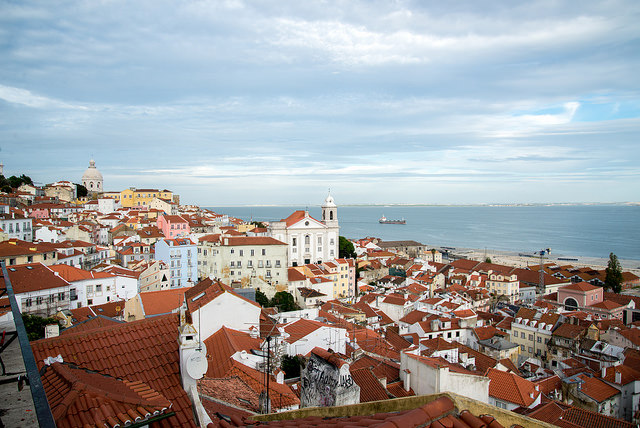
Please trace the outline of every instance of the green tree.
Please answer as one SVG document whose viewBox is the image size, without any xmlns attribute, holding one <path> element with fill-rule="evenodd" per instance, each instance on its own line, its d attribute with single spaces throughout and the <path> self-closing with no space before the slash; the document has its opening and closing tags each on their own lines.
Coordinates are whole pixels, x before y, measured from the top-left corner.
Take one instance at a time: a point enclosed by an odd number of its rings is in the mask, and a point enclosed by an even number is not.
<svg viewBox="0 0 640 428">
<path fill-rule="evenodd" d="M 85 186 L 81 184 L 75 183 L 77 190 L 77 196 L 78 198 L 85 197 L 88 195 L 88 191 L 86 187 Z"/>
<path fill-rule="evenodd" d="M 490 257 L 486 257 L 485 262 L 488 263 L 492 263 L 492 261 Z"/>
<path fill-rule="evenodd" d="M 263 307 L 269 307 L 269 300 L 265 294 L 259 290 L 256 290 L 255 295 L 255 301 Z"/>
<path fill-rule="evenodd" d="M 275 294 L 269 303 L 269 307 L 278 307 L 280 312 L 284 312 L 298 310 L 299 308 L 295 302 L 293 295 L 285 291 L 280 291 Z"/>
<path fill-rule="evenodd" d="M 45 329 L 46 325 L 53 324 L 58 324 L 58 320 L 54 318 L 44 318 L 39 316 L 33 315 L 22 315 L 23 321 L 28 337 L 30 341 L 37 340 L 45 337 Z"/>
<path fill-rule="evenodd" d="M 606 269 L 605 284 L 605 288 L 611 289 L 614 293 L 620 293 L 622 286 L 623 277 L 622 276 L 622 269 L 619 261 L 617 257 L 614 253 L 610 253 L 608 264 Z"/>
<path fill-rule="evenodd" d="M 249 223 L 255 226 L 255 227 L 262 228 L 266 228 L 266 225 L 264 223 L 257 221 L 252 221 Z"/>
<path fill-rule="evenodd" d="M 356 258 L 355 249 L 353 243 L 343 236 L 339 236 L 339 258 Z"/>
<path fill-rule="evenodd" d="M 295 378 L 300 376 L 300 372 L 301 366 L 303 359 L 298 356 L 294 356 L 284 355 L 282 359 L 281 365 L 281 369 L 285 372 L 285 378 L 289 379 L 291 378 Z"/>
</svg>

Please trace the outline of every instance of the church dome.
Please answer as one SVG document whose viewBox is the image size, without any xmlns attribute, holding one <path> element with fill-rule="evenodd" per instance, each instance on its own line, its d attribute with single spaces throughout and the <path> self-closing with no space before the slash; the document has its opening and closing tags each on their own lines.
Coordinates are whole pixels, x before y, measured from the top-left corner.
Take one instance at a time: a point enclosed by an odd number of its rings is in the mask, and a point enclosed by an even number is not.
<svg viewBox="0 0 640 428">
<path fill-rule="evenodd" d="M 90 160 L 90 165 L 85 172 L 82 177 L 82 181 L 84 182 L 91 181 L 103 181 L 103 176 L 95 166 L 95 162 L 92 158 L 92 160 Z"/>
</svg>

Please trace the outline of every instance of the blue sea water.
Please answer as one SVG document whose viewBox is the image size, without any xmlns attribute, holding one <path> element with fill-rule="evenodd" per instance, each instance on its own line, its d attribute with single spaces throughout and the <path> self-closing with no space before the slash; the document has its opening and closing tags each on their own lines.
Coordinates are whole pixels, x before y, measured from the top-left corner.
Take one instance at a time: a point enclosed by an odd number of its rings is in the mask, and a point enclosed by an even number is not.
<svg viewBox="0 0 640 428">
<path fill-rule="evenodd" d="M 338 213 L 341 235 L 354 239 L 373 236 L 386 240 L 415 240 L 429 246 L 441 246 L 500 250 L 528 253 L 551 247 L 553 255 L 607 258 L 612 251 L 621 259 L 640 260 L 640 205 L 561 205 L 539 206 L 394 206 L 338 206 Z M 306 207 L 274 206 L 243 206 L 239 207 L 210 207 L 213 211 L 247 220 L 264 221 L 280 220 L 295 211 Z M 377 220 L 383 215 L 389 219 L 406 219 L 406 225 L 381 224 Z M 321 208 L 309 207 L 310 214 L 316 219 L 321 219 Z"/>
</svg>

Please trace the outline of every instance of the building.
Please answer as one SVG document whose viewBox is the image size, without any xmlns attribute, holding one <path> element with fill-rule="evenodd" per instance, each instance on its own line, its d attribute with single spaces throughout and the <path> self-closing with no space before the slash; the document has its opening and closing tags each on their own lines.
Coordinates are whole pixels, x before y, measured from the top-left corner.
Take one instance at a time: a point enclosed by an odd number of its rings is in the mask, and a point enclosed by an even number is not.
<svg viewBox="0 0 640 428">
<path fill-rule="evenodd" d="M 521 307 L 516 314 L 511 324 L 510 341 L 520 347 L 520 355 L 527 357 L 533 357 L 541 359 L 545 362 L 547 354 L 547 345 L 551 339 L 553 330 L 557 327 L 564 318 L 561 315 L 553 313 L 543 313 L 532 309 Z"/>
<path fill-rule="evenodd" d="M 95 165 L 95 161 L 91 158 L 89 166 L 82 176 L 82 184 L 87 190 L 90 197 L 100 194 L 104 191 L 103 179 L 102 175 Z"/>
<path fill-rule="evenodd" d="M 311 352 L 308 362 L 301 372 L 300 407 L 329 407 L 356 404 L 360 403 L 360 388 L 354 381 L 351 375 L 349 364 L 334 353 L 316 347 Z"/>
<path fill-rule="evenodd" d="M 172 239 L 176 237 L 184 237 L 188 236 L 191 232 L 189 222 L 180 216 L 176 215 L 160 215 L 157 219 L 157 226 L 162 232 L 166 238 Z"/>
<path fill-rule="evenodd" d="M 261 282 L 272 284 L 277 291 L 286 291 L 288 282 L 287 269 L 287 244 L 271 237 L 252 237 L 244 236 L 230 237 L 218 235 L 208 235 L 199 240 L 198 247 L 198 273 L 201 278 L 208 277 L 219 278 L 226 283 L 239 282 L 245 287 L 256 286 L 260 287 Z"/>
<path fill-rule="evenodd" d="M 10 211 L 10 207 L 7 205 L 0 205 L 0 229 L 7 234 L 9 239 L 17 239 L 29 242 L 33 241 L 33 232 L 32 225 L 33 219 Z"/>
<path fill-rule="evenodd" d="M 521 407 L 528 408 L 533 408 L 541 403 L 542 394 L 536 384 L 513 373 L 499 370 L 493 368 L 489 368 L 486 375 L 490 379 L 489 390 L 489 404 L 493 405 L 497 407 L 512 411 L 517 408 Z"/>
<path fill-rule="evenodd" d="M 156 242 L 155 247 L 155 259 L 163 261 L 170 268 L 171 283 L 171 287 L 186 287 L 191 286 L 198 280 L 197 265 L 198 256 L 196 244 L 188 238 L 177 238 L 173 239 L 163 239 Z"/>
<path fill-rule="evenodd" d="M 137 189 L 134 187 L 126 189 L 120 192 L 111 192 L 104 196 L 112 197 L 119 201 L 124 208 L 141 207 L 151 207 L 154 199 L 159 198 L 159 199 L 168 200 L 179 203 L 179 199 L 178 195 L 174 195 L 171 191 L 166 189 L 162 190 L 154 189 Z"/>
<path fill-rule="evenodd" d="M 321 263 L 338 257 L 339 237 L 339 226 L 337 208 L 333 198 L 329 195 L 322 206 L 322 221 L 317 220 L 310 216 L 308 211 L 296 211 L 285 219 L 269 224 L 269 233 L 274 238 L 289 245 L 288 262 L 290 266 L 296 266 L 313 263 Z"/>
<path fill-rule="evenodd" d="M 30 314 L 47 317 L 53 315 L 61 310 L 66 310 L 76 307 L 77 295 L 75 288 L 72 288 L 70 283 L 61 277 L 49 267 L 41 263 L 33 263 L 6 267 L 12 284 L 17 304 L 22 314 Z"/>
<path fill-rule="evenodd" d="M 70 284 L 70 290 L 76 290 L 72 292 L 76 298 L 71 305 L 71 309 L 87 306 L 99 305 L 118 300 L 124 300 L 125 293 L 122 293 L 122 297 L 119 297 L 116 282 L 115 276 L 105 272 L 88 271 L 75 267 L 62 264 L 50 266 L 51 270 Z"/>
</svg>

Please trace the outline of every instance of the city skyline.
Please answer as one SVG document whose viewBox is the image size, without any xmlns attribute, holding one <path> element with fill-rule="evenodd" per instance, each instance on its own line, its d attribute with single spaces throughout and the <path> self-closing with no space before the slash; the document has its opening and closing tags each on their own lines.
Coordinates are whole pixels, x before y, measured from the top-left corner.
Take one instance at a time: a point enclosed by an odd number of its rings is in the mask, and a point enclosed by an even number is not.
<svg viewBox="0 0 640 428">
<path fill-rule="evenodd" d="M 637 71 L 640 5 L 630 1 L 571 3 L 539 1 L 498 6 L 478 3 L 348 2 L 254 4 L 241 1 L 213 2 L 166 2 L 29 2 L 0 4 L 0 56 L 0 156 L 6 176 L 24 173 L 43 183 L 66 179 L 79 183 L 92 157 L 104 177 L 105 190 L 116 191 L 129 187 L 169 189 L 181 196 L 181 202 L 204 206 L 243 205 L 292 205 L 323 199 L 329 187 L 338 204 L 487 204 L 639 201 L 640 121 Z"/>
</svg>

